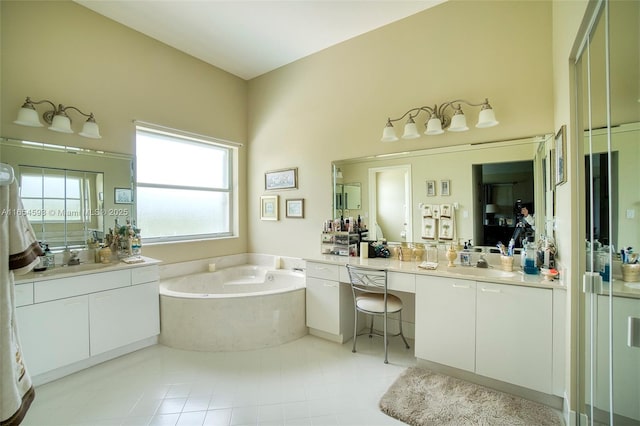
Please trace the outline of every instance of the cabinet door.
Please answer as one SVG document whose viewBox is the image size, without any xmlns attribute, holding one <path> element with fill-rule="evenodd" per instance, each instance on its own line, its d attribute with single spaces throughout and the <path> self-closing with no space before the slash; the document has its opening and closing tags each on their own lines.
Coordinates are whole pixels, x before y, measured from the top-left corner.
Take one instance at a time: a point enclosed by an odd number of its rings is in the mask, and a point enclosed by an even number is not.
<svg viewBox="0 0 640 426">
<path fill-rule="evenodd" d="M 340 334 L 340 288 L 338 282 L 312 277 L 306 277 L 306 312 L 307 326 L 319 330 L 336 335 Z"/>
<path fill-rule="evenodd" d="M 415 351 L 416 357 L 461 369 L 473 372 L 475 368 L 475 325 L 476 303 L 476 281 L 463 280 L 429 276 L 417 276 L 416 281 L 416 328 Z"/>
<path fill-rule="evenodd" d="M 637 398 L 640 393 L 640 348 L 628 345 L 629 325 L 629 318 L 640 318 L 640 299 L 617 297 L 613 297 L 611 301 L 613 308 L 612 324 L 609 324 L 609 305 L 610 301 L 608 296 L 598 295 L 597 300 L 597 336 L 596 343 L 597 357 L 596 361 L 597 387 L 595 406 L 603 410 L 608 410 L 609 404 L 609 338 L 612 338 L 613 352 L 613 413 L 640 422 L 640 403 Z"/>
<path fill-rule="evenodd" d="M 19 333 L 24 355 L 29 373 L 33 376 L 89 358 L 88 300 L 88 296 L 79 296 L 70 298 L 20 307 L 16 309 Z"/>
<path fill-rule="evenodd" d="M 89 298 L 90 312 L 90 347 L 92 356 L 159 334 L 159 308 L 158 281 L 143 284 L 91 294 Z"/>
<path fill-rule="evenodd" d="M 477 282 L 477 298 L 476 373 L 550 394 L 552 393 L 552 290 L 509 285 L 505 285 Z"/>
</svg>

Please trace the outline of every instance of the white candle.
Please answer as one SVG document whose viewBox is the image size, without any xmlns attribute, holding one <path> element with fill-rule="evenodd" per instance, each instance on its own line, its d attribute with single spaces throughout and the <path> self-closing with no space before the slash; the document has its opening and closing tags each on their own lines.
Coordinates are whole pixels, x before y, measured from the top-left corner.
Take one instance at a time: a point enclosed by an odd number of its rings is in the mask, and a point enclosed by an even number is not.
<svg viewBox="0 0 640 426">
<path fill-rule="evenodd" d="M 360 245 L 360 258 L 363 259 L 367 259 L 368 257 L 368 243 L 366 242 L 361 242 Z"/>
<path fill-rule="evenodd" d="M 216 264 L 214 263 L 212 263 L 208 265 L 208 268 L 209 272 L 215 272 L 216 270 Z"/>
<path fill-rule="evenodd" d="M 274 259 L 274 269 L 280 269 L 281 267 L 281 258 L 279 256 L 275 256 Z"/>
</svg>

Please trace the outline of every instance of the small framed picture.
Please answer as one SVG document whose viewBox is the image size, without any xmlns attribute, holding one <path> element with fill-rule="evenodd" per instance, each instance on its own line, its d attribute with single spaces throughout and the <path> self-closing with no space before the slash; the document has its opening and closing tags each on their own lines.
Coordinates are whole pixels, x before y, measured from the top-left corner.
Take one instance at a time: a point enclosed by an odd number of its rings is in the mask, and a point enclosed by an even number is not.
<svg viewBox="0 0 640 426">
<path fill-rule="evenodd" d="M 566 169 L 565 171 L 566 164 L 565 160 L 566 154 L 566 125 L 562 125 L 560 129 L 557 133 L 555 137 L 555 185 L 557 186 L 563 184 L 566 180 Z"/>
<path fill-rule="evenodd" d="M 286 199 L 286 218 L 304 218 L 304 199 Z"/>
<path fill-rule="evenodd" d="M 436 181 L 434 180 L 427 180 L 426 183 L 426 195 L 429 196 L 435 196 L 436 194 Z"/>
<path fill-rule="evenodd" d="M 114 204 L 133 204 L 133 192 L 131 188 L 115 188 L 114 199 Z"/>
<path fill-rule="evenodd" d="M 286 169 L 271 171 L 265 173 L 265 190 L 293 189 L 297 188 L 297 168 L 289 168 L 291 169 Z"/>
<path fill-rule="evenodd" d="M 440 183 L 440 195 L 443 196 L 449 196 L 450 194 L 450 180 L 441 180 Z"/>
<path fill-rule="evenodd" d="M 271 196 L 261 196 L 261 220 L 269 220 L 278 221 L 278 195 L 273 195 Z"/>
</svg>

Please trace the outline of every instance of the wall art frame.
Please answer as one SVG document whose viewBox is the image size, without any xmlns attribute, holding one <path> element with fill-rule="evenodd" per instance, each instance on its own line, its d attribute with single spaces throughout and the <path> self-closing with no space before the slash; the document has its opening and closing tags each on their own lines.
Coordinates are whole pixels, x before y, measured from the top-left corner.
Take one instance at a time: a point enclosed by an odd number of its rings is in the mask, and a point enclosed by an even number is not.
<svg viewBox="0 0 640 426">
<path fill-rule="evenodd" d="M 286 199 L 286 206 L 285 210 L 287 218 L 304 218 L 304 199 Z"/>
<path fill-rule="evenodd" d="M 441 180 L 440 183 L 440 195 L 443 196 L 449 196 L 450 194 L 450 180 Z"/>
<path fill-rule="evenodd" d="M 275 221 L 279 220 L 278 213 L 279 195 L 267 195 L 265 196 L 261 196 L 261 220 L 266 220 Z"/>
<path fill-rule="evenodd" d="M 114 188 L 114 204 L 133 204 L 133 190 L 130 188 Z"/>
<path fill-rule="evenodd" d="M 288 168 L 279 170 L 267 171 L 265 174 L 265 190 L 298 189 L 298 168 Z"/>
<path fill-rule="evenodd" d="M 436 181 L 434 180 L 427 180 L 426 183 L 426 195 L 429 197 L 436 196 Z"/>
</svg>

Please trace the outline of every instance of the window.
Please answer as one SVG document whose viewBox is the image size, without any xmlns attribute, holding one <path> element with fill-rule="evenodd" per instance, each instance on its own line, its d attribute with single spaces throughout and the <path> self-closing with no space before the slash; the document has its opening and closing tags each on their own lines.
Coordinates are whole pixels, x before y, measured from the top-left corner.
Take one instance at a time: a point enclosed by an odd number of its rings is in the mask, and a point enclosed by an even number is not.
<svg viewBox="0 0 640 426">
<path fill-rule="evenodd" d="M 232 236 L 234 217 L 233 165 L 237 148 L 221 143 L 148 128 L 137 127 L 136 140 L 136 198 L 138 225 L 146 242 L 173 241 Z"/>
</svg>

